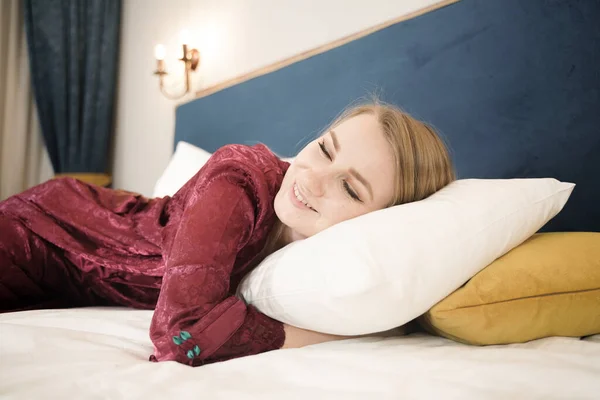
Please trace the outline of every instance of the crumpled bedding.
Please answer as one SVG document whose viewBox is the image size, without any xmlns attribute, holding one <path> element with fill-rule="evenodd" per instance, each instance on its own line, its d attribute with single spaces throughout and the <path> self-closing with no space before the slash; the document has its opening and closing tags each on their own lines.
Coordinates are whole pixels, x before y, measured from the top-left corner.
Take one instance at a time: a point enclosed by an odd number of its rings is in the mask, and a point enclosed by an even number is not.
<svg viewBox="0 0 600 400">
<path fill-rule="evenodd" d="M 316 345 L 298 349 L 280 350 L 195 368 L 172 362 L 151 363 L 147 360 L 153 349 L 148 334 L 152 311 L 117 308 L 83 308 L 77 309 L 27 311 L 0 315 L 0 397 L 4 399 L 154 399 L 181 398 L 226 399 L 453 399 L 598 399 L 600 392 L 600 334 L 585 339 L 557 337 L 504 346 L 475 347 L 420 333 L 396 337 L 366 337 Z"/>
</svg>

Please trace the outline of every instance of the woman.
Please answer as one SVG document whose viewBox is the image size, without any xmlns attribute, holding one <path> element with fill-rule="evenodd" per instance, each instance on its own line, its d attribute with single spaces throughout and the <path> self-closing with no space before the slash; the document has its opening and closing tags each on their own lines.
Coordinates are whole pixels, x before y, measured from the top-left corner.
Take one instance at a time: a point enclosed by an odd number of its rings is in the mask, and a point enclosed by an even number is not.
<svg viewBox="0 0 600 400">
<path fill-rule="evenodd" d="M 88 306 L 122 306 L 155 310 L 150 328 L 150 336 L 155 348 L 152 361 L 172 360 L 195 366 L 286 347 L 298 347 L 342 338 L 287 326 L 266 316 L 233 295 L 241 278 L 269 254 L 290 243 L 313 235 L 337 223 L 382 208 L 423 199 L 455 179 L 446 147 L 431 128 L 389 105 L 375 103 L 348 109 L 317 139 L 306 146 L 290 165 L 280 160 L 263 145 L 250 147 L 235 145 L 226 146 L 216 152 L 205 166 L 172 197 L 148 199 L 136 194 L 88 185 L 68 178 L 49 181 L 0 203 L 0 311 L 11 311 L 39 308 Z"/>
</svg>

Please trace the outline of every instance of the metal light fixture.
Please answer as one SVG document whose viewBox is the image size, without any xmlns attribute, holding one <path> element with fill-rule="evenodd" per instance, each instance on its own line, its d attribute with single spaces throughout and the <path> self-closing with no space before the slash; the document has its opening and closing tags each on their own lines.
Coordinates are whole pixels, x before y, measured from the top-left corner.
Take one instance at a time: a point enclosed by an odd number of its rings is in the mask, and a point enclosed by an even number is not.
<svg viewBox="0 0 600 400">
<path fill-rule="evenodd" d="M 200 54 L 198 50 L 194 48 L 189 48 L 187 31 L 183 31 L 181 36 L 182 44 L 182 56 L 179 60 L 184 63 L 185 85 L 184 92 L 177 94 L 172 94 L 167 91 L 165 87 L 164 77 L 169 74 L 166 70 L 164 60 L 166 56 L 166 48 L 161 44 L 156 45 L 155 50 L 155 57 L 157 61 L 157 68 L 153 75 L 158 75 L 159 79 L 159 84 L 161 92 L 169 99 L 179 99 L 191 91 L 191 73 L 197 69 L 200 61 Z"/>
</svg>

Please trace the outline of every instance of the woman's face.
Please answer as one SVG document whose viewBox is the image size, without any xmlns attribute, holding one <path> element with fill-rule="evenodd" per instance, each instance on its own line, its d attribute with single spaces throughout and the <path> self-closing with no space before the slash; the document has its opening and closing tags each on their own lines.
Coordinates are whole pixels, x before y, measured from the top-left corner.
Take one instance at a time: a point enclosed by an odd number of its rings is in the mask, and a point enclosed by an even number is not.
<svg viewBox="0 0 600 400">
<path fill-rule="evenodd" d="M 282 185 L 276 196 L 274 205 L 276 214 L 283 224 L 291 229 L 291 237 L 295 239 L 309 237 L 340 222 L 386 207 L 392 200 L 395 174 L 392 150 L 374 114 L 361 114 L 346 120 L 316 140 L 308 144 L 297 156 L 285 175 Z"/>
</svg>

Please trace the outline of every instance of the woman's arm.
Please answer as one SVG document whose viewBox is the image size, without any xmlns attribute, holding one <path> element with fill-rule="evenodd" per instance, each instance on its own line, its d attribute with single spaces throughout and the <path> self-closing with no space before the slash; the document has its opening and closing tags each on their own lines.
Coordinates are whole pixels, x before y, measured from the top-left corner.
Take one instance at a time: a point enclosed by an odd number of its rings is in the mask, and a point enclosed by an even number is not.
<svg viewBox="0 0 600 400">
<path fill-rule="evenodd" d="M 378 337 L 382 338 L 404 336 L 418 331 L 415 321 L 412 321 L 404 325 L 384 331 L 367 334 L 347 336 L 334 335 L 330 334 L 320 333 L 295 327 L 284 323 L 285 341 L 283 348 L 295 348 L 332 341 L 365 337 Z"/>
<path fill-rule="evenodd" d="M 156 350 L 151 360 L 160 361 L 172 360 L 194 366 L 262 352 L 283 347 L 285 335 L 282 324 L 266 316 L 236 297 L 229 294 L 230 275 L 239 252 L 249 241 L 257 228 L 265 225 L 265 209 L 251 193 L 262 193 L 268 198 L 267 183 L 260 171 L 248 167 L 248 162 L 234 150 L 213 155 L 213 164 L 190 181 L 186 189 L 183 214 L 176 232 L 165 245 L 166 269 L 161 290 L 150 328 L 150 336 Z"/>
<path fill-rule="evenodd" d="M 285 340 L 283 348 L 297 348 L 315 344 L 318 344 L 326 342 L 354 338 L 351 336 L 343 336 L 327 334 L 303 329 L 286 324 L 284 324 Z"/>
</svg>

